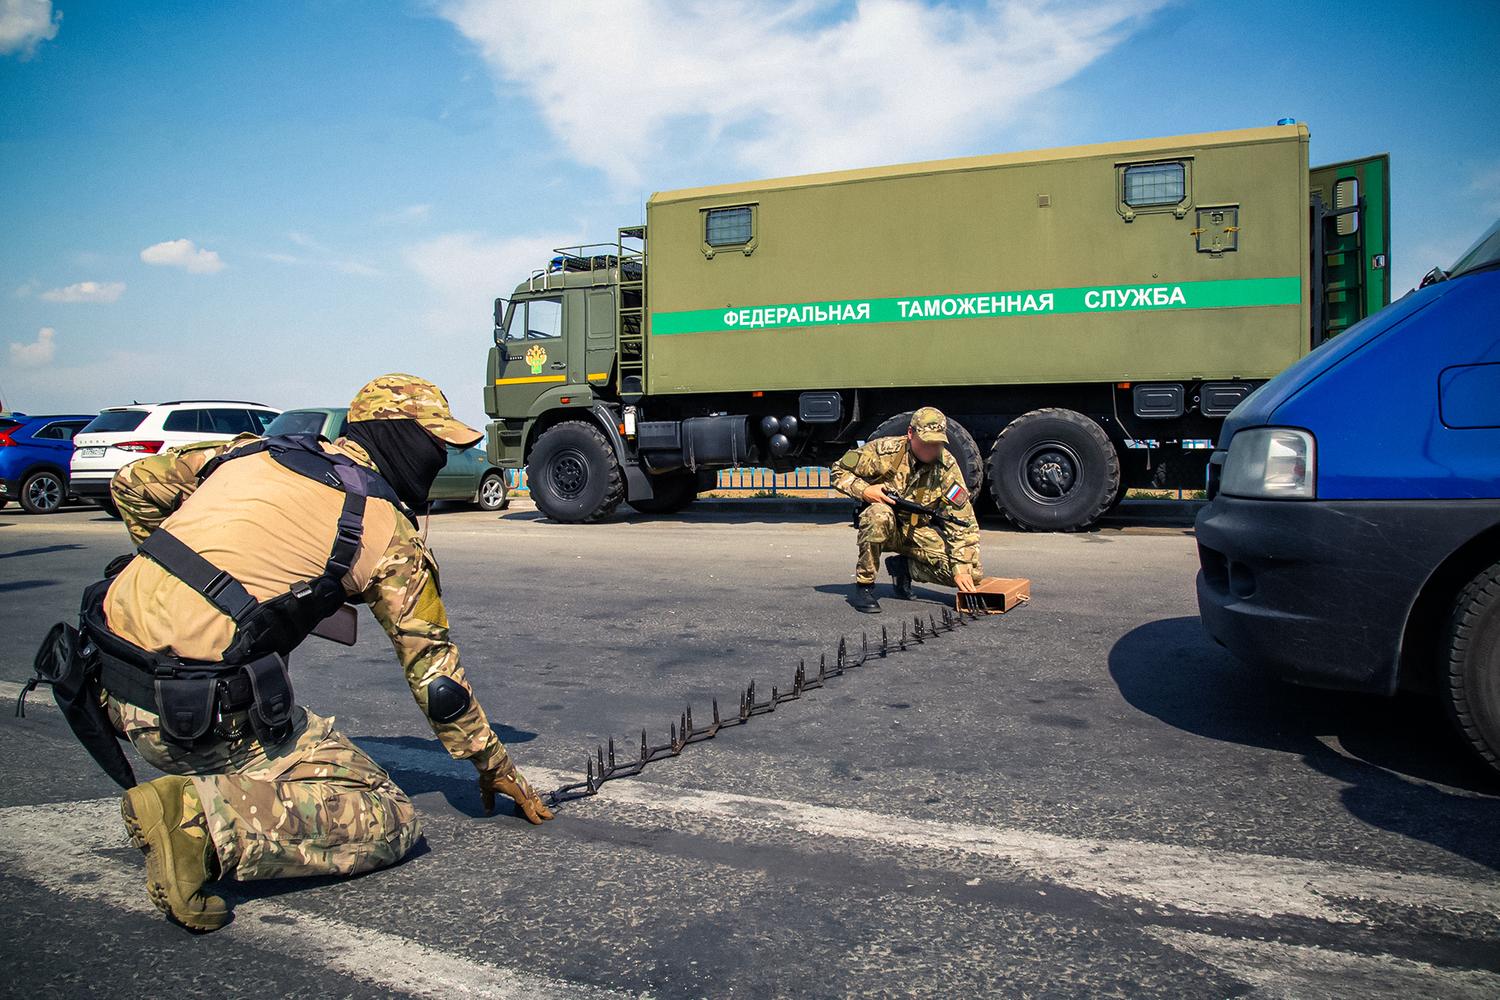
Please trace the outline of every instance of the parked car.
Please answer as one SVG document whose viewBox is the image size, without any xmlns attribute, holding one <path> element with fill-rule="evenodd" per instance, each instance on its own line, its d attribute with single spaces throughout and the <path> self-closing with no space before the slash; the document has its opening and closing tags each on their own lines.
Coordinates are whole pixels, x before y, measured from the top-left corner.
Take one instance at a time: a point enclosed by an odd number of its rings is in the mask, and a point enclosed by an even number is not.
<svg viewBox="0 0 1500 1000">
<path fill-rule="evenodd" d="M 28 514 L 50 513 L 60 508 L 70 497 L 69 472 L 74 436 L 93 419 L 92 415 L 32 415 L 14 413 L 0 415 L 0 508 L 15 500 Z"/>
<path fill-rule="evenodd" d="M 1500 222 L 1447 272 L 1435 271 L 1424 286 L 1320 346 L 1246 399 L 1230 414 L 1211 462 L 1210 502 L 1196 520 L 1201 566 L 1196 585 L 1201 617 L 1209 633 L 1238 656 L 1298 683 L 1391 695 L 1402 686 L 1439 692 L 1461 734 L 1485 762 L 1500 770 L 1500 325 Z"/>
<path fill-rule="evenodd" d="M 478 446 L 465 449 L 447 446 L 448 458 L 429 494 L 428 500 L 461 500 L 475 503 L 482 509 L 490 511 L 505 510 L 509 504 L 508 487 L 504 472 L 490 463 L 483 448 Z M 345 433 L 347 407 L 309 407 L 283 411 L 267 428 L 266 434 L 315 433 L 331 441 Z"/>
<path fill-rule="evenodd" d="M 97 504 L 112 516 L 120 516 L 109 495 L 109 481 L 120 468 L 144 456 L 157 453 L 164 448 L 208 440 L 226 440 L 242 433 L 262 434 L 279 411 L 256 402 L 215 400 L 179 400 L 153 404 L 136 404 L 104 410 L 76 435 L 71 467 L 72 486 L 76 494 Z"/>
</svg>

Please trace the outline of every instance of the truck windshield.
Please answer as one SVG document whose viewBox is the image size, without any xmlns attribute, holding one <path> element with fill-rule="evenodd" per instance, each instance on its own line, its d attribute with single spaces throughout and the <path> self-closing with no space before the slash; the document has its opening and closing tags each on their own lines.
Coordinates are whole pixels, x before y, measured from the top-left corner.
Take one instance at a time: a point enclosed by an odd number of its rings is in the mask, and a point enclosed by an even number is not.
<svg viewBox="0 0 1500 1000">
<path fill-rule="evenodd" d="M 1497 221 L 1469 250 L 1464 253 L 1449 271 L 1449 279 L 1454 278 L 1466 273 L 1493 266 L 1500 262 L 1500 221 Z"/>
</svg>

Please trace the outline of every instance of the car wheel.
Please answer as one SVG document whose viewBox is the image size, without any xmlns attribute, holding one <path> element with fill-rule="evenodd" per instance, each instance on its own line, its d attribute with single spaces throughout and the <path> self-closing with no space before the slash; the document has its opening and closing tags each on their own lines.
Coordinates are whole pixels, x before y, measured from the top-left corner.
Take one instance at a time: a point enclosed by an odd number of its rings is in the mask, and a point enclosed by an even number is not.
<svg viewBox="0 0 1500 1000">
<path fill-rule="evenodd" d="M 1451 619 L 1447 645 L 1445 699 L 1450 716 L 1471 747 L 1492 768 L 1500 772 L 1500 561 L 1478 574 L 1458 596 Z"/>
<path fill-rule="evenodd" d="M 123 520 L 122 515 L 118 507 L 110 496 L 93 501 L 101 508 L 101 510 L 110 517 L 117 520 Z"/>
<path fill-rule="evenodd" d="M 62 479 L 56 472 L 40 471 L 29 475 L 22 484 L 19 502 L 24 510 L 32 514 L 51 514 L 60 508 L 66 496 L 66 489 Z"/>
<path fill-rule="evenodd" d="M 996 440 L 989 459 L 989 483 L 995 499 L 1010 521 L 1024 530 L 1075 531 L 1091 526 L 1121 493 L 1119 456 L 1099 423 L 1075 411 L 1061 408 L 1046 408 L 1028 412 L 1009 422 Z"/>
<path fill-rule="evenodd" d="M 948 442 L 947 449 L 957 461 L 970 494 L 976 497 L 984 490 L 984 465 L 980 449 L 973 437 L 960 422 L 948 417 Z M 869 436 L 869 440 L 886 437 L 905 436 L 910 425 L 912 412 L 908 411 L 891 417 L 880 424 Z"/>
<path fill-rule="evenodd" d="M 653 497 L 649 499 L 631 500 L 626 502 L 636 511 L 646 514 L 665 514 L 678 512 L 690 504 L 698 497 L 698 476 L 693 472 L 666 474 L 652 477 Z"/>
<path fill-rule="evenodd" d="M 504 474 L 498 471 L 490 471 L 482 478 L 477 493 L 477 505 L 484 511 L 501 511 L 506 509 L 509 503 L 508 490 Z"/>
<path fill-rule="evenodd" d="M 545 516 L 563 523 L 593 522 L 605 519 L 613 513 L 623 499 L 625 491 L 623 475 L 613 449 L 603 433 L 594 425 L 580 421 L 568 421 L 546 430 L 538 439 L 528 460 L 527 477 L 533 500 Z"/>
</svg>

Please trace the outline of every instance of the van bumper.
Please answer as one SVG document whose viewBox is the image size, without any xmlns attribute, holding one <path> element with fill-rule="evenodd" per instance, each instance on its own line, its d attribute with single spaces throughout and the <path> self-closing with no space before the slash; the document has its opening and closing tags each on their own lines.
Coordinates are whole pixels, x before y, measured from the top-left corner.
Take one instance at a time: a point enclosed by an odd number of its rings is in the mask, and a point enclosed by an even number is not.
<svg viewBox="0 0 1500 1000">
<path fill-rule="evenodd" d="M 1241 659 L 1295 683 L 1391 695 L 1398 685 L 1402 642 L 1411 610 L 1425 582 L 1447 557 L 1480 532 L 1500 522 L 1500 501 L 1270 501 L 1233 498 L 1219 494 L 1201 511 L 1195 524 L 1201 567 L 1196 580 L 1200 616 L 1209 635 Z"/>
</svg>

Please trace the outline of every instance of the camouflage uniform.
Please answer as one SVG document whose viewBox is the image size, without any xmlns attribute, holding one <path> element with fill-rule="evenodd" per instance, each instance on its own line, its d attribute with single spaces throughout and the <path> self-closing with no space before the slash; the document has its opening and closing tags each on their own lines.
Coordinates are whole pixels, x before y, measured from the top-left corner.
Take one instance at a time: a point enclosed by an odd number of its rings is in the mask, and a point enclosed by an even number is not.
<svg viewBox="0 0 1500 1000">
<path fill-rule="evenodd" d="M 187 747 L 163 739 L 155 713 L 108 696 L 109 717 L 149 763 L 171 774 L 191 775 L 222 872 L 241 880 L 321 874 L 351 874 L 390 865 L 405 855 L 422 835 L 413 805 L 386 773 L 325 718 L 298 707 L 290 734 L 272 746 L 257 740 L 242 711 L 228 716 L 214 729 L 215 737 Z M 265 600 L 322 570 L 341 502 L 338 492 L 278 467 L 264 452 L 224 464 L 199 488 L 198 473 L 210 459 L 256 438 L 243 436 L 234 441 L 191 445 L 138 461 L 119 471 L 111 485 L 112 496 L 137 544 L 162 525 L 242 582 L 257 600 Z M 387 500 L 369 499 L 360 551 L 343 582 L 347 592 L 361 596 L 391 639 L 413 695 L 426 715 L 428 682 L 442 675 L 468 688 L 440 595 L 436 563 L 418 532 Z M 235 634 L 233 622 L 149 559 L 136 557 L 114 578 L 104 610 L 112 630 L 145 649 L 216 662 Z M 387 376 L 369 384 L 351 406 L 349 420 L 412 417 L 451 443 L 472 444 L 479 434 L 447 416 L 415 405 L 405 390 L 421 382 L 408 376 Z M 478 701 L 471 697 L 467 711 L 449 722 L 428 721 L 452 757 L 472 760 L 482 770 L 507 758 Z M 367 451 L 343 437 L 327 447 L 373 469 Z M 442 399 L 435 386 L 422 382 L 419 388 Z"/>
<path fill-rule="evenodd" d="M 979 528 L 960 468 L 950 452 L 944 447 L 937 462 L 921 464 L 912 454 L 906 436 L 878 438 L 846 453 L 832 466 L 831 483 L 834 488 L 858 501 L 869 486 L 884 486 L 899 495 L 927 506 L 944 505 L 970 526 L 963 528 L 946 527 L 942 533 L 915 515 L 903 514 L 884 504 L 873 503 L 864 508 L 859 517 L 856 584 L 874 584 L 882 551 L 906 555 L 912 580 L 955 587 L 957 575 L 967 572 L 976 582 L 983 577 L 978 550 Z M 927 406 L 914 413 L 913 427 L 928 440 L 945 441 L 946 419 L 936 410 Z"/>
</svg>

